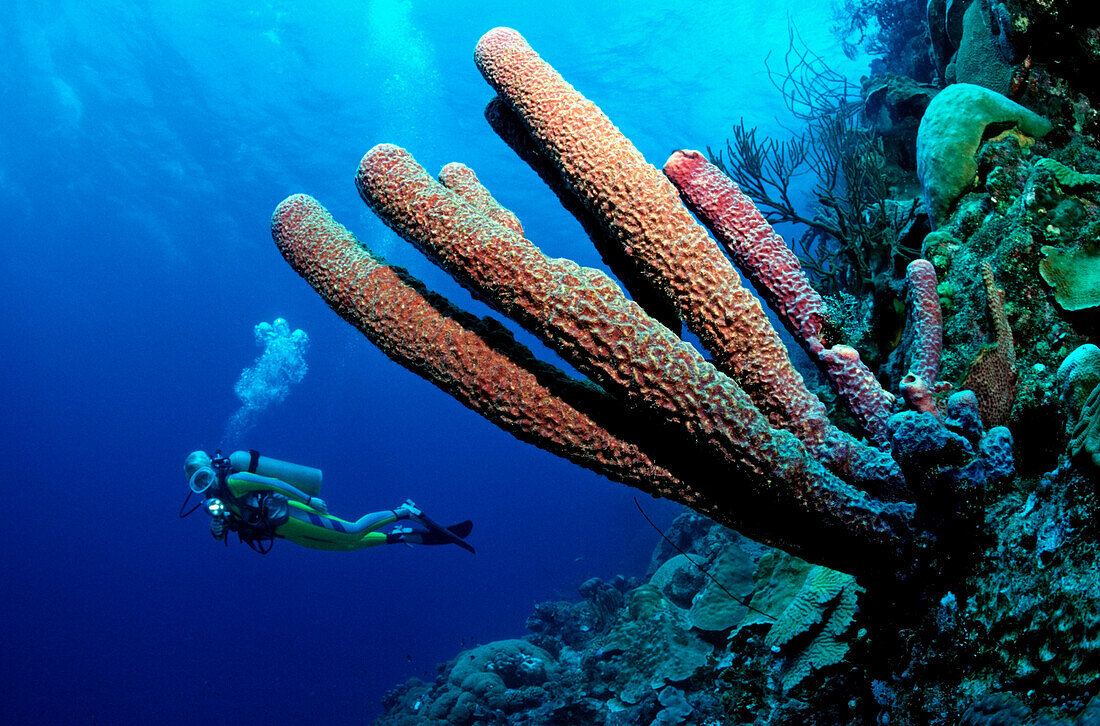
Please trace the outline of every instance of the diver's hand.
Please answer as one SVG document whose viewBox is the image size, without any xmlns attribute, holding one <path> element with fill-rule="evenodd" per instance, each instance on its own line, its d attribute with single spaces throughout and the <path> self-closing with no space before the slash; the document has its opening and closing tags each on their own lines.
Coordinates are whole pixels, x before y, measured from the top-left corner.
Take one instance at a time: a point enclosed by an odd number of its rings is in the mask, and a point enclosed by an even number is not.
<svg viewBox="0 0 1100 726">
<path fill-rule="evenodd" d="M 323 514 L 328 514 L 327 504 L 323 499 L 316 497 L 309 497 L 306 504 Z"/>
<path fill-rule="evenodd" d="M 227 518 L 221 517 L 216 517 L 212 519 L 210 527 L 211 533 L 214 538 L 218 540 L 224 539 L 228 526 Z"/>
</svg>

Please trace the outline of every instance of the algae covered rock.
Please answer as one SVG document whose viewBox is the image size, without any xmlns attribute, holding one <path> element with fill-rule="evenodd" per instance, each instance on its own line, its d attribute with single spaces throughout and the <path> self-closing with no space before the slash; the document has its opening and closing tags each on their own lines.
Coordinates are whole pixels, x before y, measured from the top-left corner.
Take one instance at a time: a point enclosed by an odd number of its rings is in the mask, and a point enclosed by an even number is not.
<svg viewBox="0 0 1100 726">
<path fill-rule="evenodd" d="M 603 651 L 610 654 L 618 666 L 613 689 L 623 703 L 631 704 L 636 703 L 651 691 L 656 691 L 668 684 L 687 680 L 706 664 L 713 650 L 712 646 L 704 642 L 672 611 L 665 610 L 650 618 L 641 620 L 624 619 L 599 641 Z"/>
<path fill-rule="evenodd" d="M 978 171 L 976 156 L 978 149 L 989 129 L 1016 128 L 1023 136 L 1035 138 L 1043 136 L 1051 130 L 1051 123 L 1037 114 L 996 92 L 977 85 L 960 83 L 945 88 L 930 103 L 919 126 L 917 138 L 917 170 L 933 222 L 938 225 L 944 221 L 957 199 L 974 185 Z"/>
</svg>

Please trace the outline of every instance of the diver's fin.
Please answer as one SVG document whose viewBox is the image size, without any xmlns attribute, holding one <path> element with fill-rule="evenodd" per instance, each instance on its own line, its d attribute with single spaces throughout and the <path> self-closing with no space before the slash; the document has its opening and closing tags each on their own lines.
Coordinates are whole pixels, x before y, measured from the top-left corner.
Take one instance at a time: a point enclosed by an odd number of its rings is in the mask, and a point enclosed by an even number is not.
<svg viewBox="0 0 1100 726">
<path fill-rule="evenodd" d="M 456 536 L 464 539 L 466 537 L 471 533 L 473 525 L 471 520 L 466 520 L 462 522 L 448 526 L 446 529 Z"/>
<path fill-rule="evenodd" d="M 427 545 L 440 545 L 455 544 L 470 552 L 475 553 L 474 548 L 463 539 L 452 533 L 449 529 L 441 528 L 431 528 L 427 529 L 414 529 L 406 533 L 401 533 L 399 541 L 416 544 Z"/>
<path fill-rule="evenodd" d="M 454 525 L 450 528 L 443 527 L 422 512 L 412 518 L 428 529 L 423 538 L 423 544 L 454 544 L 474 554 L 474 548 L 463 539 L 472 529 L 472 522 L 468 520 Z"/>
</svg>

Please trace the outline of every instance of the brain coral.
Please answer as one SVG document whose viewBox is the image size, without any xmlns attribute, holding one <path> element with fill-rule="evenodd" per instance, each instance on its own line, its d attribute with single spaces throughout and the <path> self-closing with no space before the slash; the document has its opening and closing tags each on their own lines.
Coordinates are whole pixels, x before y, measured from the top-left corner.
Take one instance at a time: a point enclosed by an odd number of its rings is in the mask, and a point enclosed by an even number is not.
<svg viewBox="0 0 1100 726">
<path fill-rule="evenodd" d="M 659 589 L 654 584 L 646 583 L 636 588 L 629 593 L 627 600 L 627 605 L 630 618 L 634 620 L 649 620 L 668 608 L 669 603 Z"/>
<path fill-rule="evenodd" d="M 1088 457 L 1094 465 L 1100 467 L 1100 386 L 1096 386 L 1085 402 L 1068 448 L 1072 456 L 1081 456 Z"/>
<path fill-rule="evenodd" d="M 976 153 L 988 129 L 1015 127 L 1028 137 L 1041 137 L 1052 129 L 1049 121 L 998 93 L 977 85 L 959 83 L 947 87 L 931 101 L 920 123 L 917 139 L 917 159 L 918 173 L 933 222 L 938 226 L 945 220 L 956 200 L 974 184 L 977 174 Z"/>
<path fill-rule="evenodd" d="M 1100 384 L 1100 348 L 1093 344 L 1088 343 L 1078 347 L 1065 358 L 1057 370 L 1056 385 L 1063 402 L 1067 407 L 1071 416 L 1074 420 L 1093 390 Z"/>
<path fill-rule="evenodd" d="M 1000 93 L 1007 93 L 1011 90 L 1012 65 L 1006 61 L 997 46 L 997 36 L 990 15 L 986 13 L 987 2 L 970 2 L 963 13 L 962 22 L 962 35 L 958 49 L 946 73 L 948 80 L 954 79 L 959 82 L 976 84 Z M 963 5 L 967 3 L 951 2 L 952 6 Z"/>
</svg>

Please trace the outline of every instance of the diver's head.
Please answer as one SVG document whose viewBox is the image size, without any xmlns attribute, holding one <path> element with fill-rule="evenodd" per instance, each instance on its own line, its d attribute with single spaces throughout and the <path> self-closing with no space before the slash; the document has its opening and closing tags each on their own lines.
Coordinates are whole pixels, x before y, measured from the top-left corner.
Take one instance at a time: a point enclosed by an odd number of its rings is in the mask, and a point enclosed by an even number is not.
<svg viewBox="0 0 1100 726">
<path fill-rule="evenodd" d="M 212 465 L 212 461 L 209 455 L 202 451 L 194 451 L 185 459 L 185 473 L 188 478 L 189 484 L 193 492 L 201 494 L 211 487 L 217 479 L 217 475 Z"/>
<path fill-rule="evenodd" d="M 190 453 L 185 460 L 185 475 L 189 477 L 193 475 L 195 471 L 205 466 L 209 468 L 212 464 L 212 459 L 205 451 L 198 450 Z"/>
</svg>

